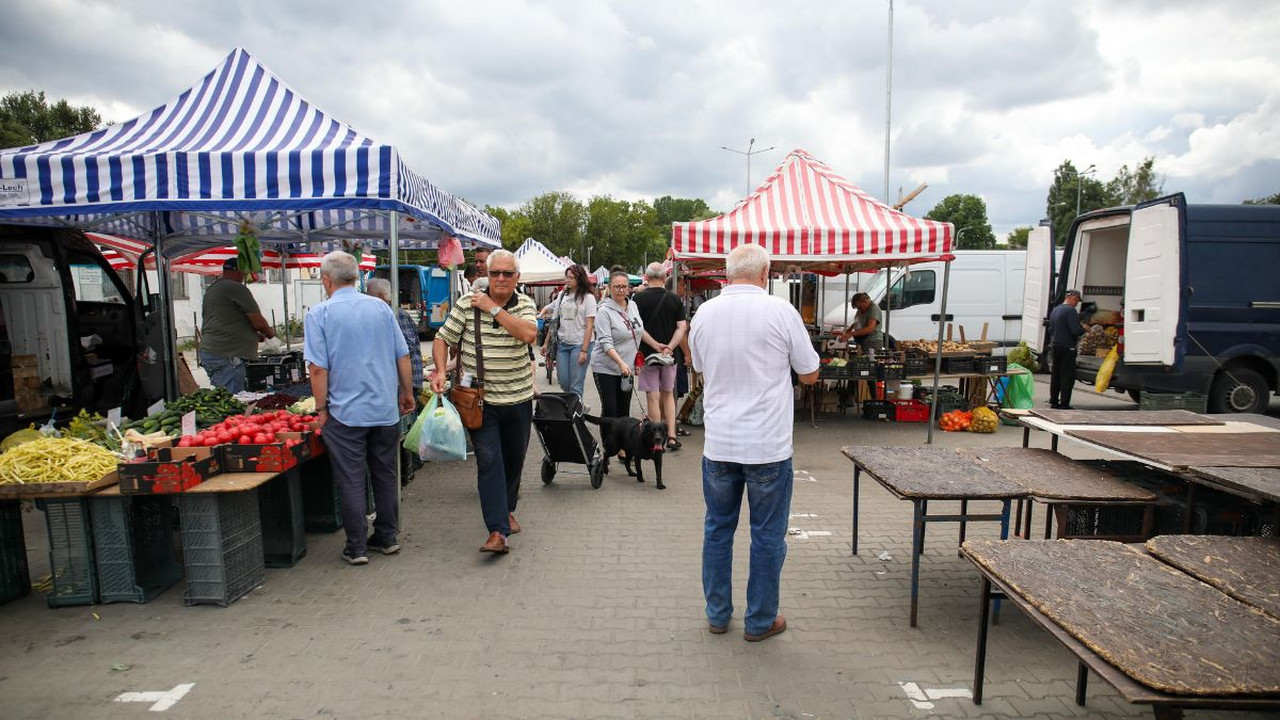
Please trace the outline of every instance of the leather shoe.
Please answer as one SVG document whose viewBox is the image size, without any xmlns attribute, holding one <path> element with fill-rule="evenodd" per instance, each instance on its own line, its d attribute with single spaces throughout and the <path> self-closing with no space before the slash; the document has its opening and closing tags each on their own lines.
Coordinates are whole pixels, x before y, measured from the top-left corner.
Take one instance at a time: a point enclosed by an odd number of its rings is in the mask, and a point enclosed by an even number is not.
<svg viewBox="0 0 1280 720">
<path fill-rule="evenodd" d="M 728 625 L 718 626 L 708 623 L 708 629 L 711 634 L 726 634 L 728 631 Z"/>
<path fill-rule="evenodd" d="M 755 635 L 744 632 L 744 639 L 749 642 L 758 642 L 779 634 L 785 631 L 787 626 L 785 618 L 781 614 L 777 614 L 774 622 L 770 628 L 763 633 Z"/>
<path fill-rule="evenodd" d="M 479 549 L 482 552 L 505 554 L 510 550 L 505 536 L 503 536 L 500 532 L 491 532 L 487 540 Z"/>
<path fill-rule="evenodd" d="M 509 524 L 510 534 L 516 534 L 520 532 L 521 528 L 514 515 L 509 513 Z"/>
</svg>

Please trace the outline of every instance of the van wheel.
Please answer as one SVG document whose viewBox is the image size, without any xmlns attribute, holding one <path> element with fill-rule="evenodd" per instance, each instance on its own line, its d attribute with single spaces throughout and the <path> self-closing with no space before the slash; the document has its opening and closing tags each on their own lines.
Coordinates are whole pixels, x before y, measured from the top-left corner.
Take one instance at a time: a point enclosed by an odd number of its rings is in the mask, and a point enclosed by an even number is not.
<svg viewBox="0 0 1280 720">
<path fill-rule="evenodd" d="M 1246 368 L 1231 368 L 1219 371 L 1213 381 L 1208 402 L 1209 410 L 1214 413 L 1264 413 L 1269 405 L 1270 391 L 1266 381 L 1259 372 Z"/>
</svg>

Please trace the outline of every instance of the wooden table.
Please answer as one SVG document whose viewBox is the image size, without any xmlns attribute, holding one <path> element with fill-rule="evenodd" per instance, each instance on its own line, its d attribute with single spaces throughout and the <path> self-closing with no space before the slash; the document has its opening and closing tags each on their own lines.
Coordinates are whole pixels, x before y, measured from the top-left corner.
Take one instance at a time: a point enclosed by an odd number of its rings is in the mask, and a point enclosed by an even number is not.
<svg viewBox="0 0 1280 720">
<path fill-rule="evenodd" d="M 842 448 L 841 452 L 854 463 L 852 530 L 852 554 L 858 554 L 858 538 L 860 474 L 864 471 L 900 500 L 910 500 L 913 504 L 913 535 L 912 546 L 910 627 L 916 627 L 917 620 L 920 556 L 924 547 L 926 524 L 938 522 L 959 522 L 963 531 L 965 523 L 973 521 L 1000 521 L 1002 538 L 1008 538 L 1010 509 L 1012 499 L 1025 497 L 1028 493 L 1023 487 L 981 467 L 970 459 L 951 450 L 929 447 L 878 447 L 852 446 Z M 928 508 L 929 500 L 958 500 L 965 504 L 959 515 L 929 515 Z M 966 503 L 971 500 L 993 500 L 1003 503 L 999 514 L 968 514 Z"/>
<path fill-rule="evenodd" d="M 1148 541 L 1145 546 L 1148 552 L 1162 561 L 1218 589 L 1228 595 L 1280 620 L 1280 538 L 1176 535 L 1158 537 Z"/>
<path fill-rule="evenodd" d="M 985 541 L 965 543 L 962 551 L 982 573 L 980 622 L 975 656 L 974 703 L 982 704 L 989 611 L 992 602 L 1007 598 L 1078 658 L 1076 704 L 1084 706 L 1089 669 L 1095 671 L 1129 703 L 1152 704 L 1157 719 L 1180 718 L 1182 708 L 1246 710 L 1280 710 L 1280 620 L 1258 611 L 1137 550 L 1112 542 L 1050 541 Z"/>
</svg>

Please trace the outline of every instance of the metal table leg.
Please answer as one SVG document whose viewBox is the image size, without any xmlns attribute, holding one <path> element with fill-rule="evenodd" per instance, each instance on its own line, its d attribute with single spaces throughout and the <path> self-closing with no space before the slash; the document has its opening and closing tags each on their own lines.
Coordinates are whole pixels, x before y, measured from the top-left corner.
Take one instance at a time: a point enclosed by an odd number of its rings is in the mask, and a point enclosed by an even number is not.
<svg viewBox="0 0 1280 720">
<path fill-rule="evenodd" d="M 910 617 L 910 627 L 917 627 L 918 587 L 920 556 L 922 549 L 925 523 L 924 519 L 925 513 L 924 501 L 917 499 L 912 501 L 914 507 L 913 530 L 913 544 L 912 551 Z"/>
<path fill-rule="evenodd" d="M 922 519 L 928 516 L 928 500 L 926 499 L 921 501 L 921 508 L 922 520 L 920 528 L 920 539 L 919 546 L 916 552 L 917 555 L 922 554 L 925 544 L 927 526 L 926 521 Z"/>
<path fill-rule="evenodd" d="M 853 500 L 852 523 L 852 555 L 856 556 L 858 552 L 858 533 L 859 511 L 860 468 L 855 464 L 853 480 Z"/>
<path fill-rule="evenodd" d="M 1026 500 L 1026 507 L 1025 524 L 1023 532 L 1020 533 L 1024 539 L 1030 539 L 1030 535 L 1032 526 L 1032 509 L 1034 504 L 1034 500 L 1028 497 Z M 1015 535 L 1020 535 L 1017 531 L 1017 525 L 1015 522 Z"/>
<path fill-rule="evenodd" d="M 1031 428 L 1024 426 L 1023 431 L 1022 448 L 1029 448 L 1029 441 Z"/>
<path fill-rule="evenodd" d="M 975 659 L 975 667 L 973 685 L 973 701 L 975 705 L 982 705 L 985 668 L 985 662 L 988 633 L 989 610 L 991 601 L 991 583 L 987 576 L 983 573 L 981 582 L 980 603 L 980 615 L 977 644 Z"/>
<path fill-rule="evenodd" d="M 1078 706 L 1085 707 L 1088 677 L 1088 667 L 1083 660 L 1078 662 L 1077 675 L 1077 684 L 1075 701 Z"/>
<path fill-rule="evenodd" d="M 966 521 L 962 519 L 959 524 L 958 547 L 963 545 L 966 537 L 967 523 Z M 967 516 L 968 499 L 962 499 L 960 502 L 960 513 L 962 517 Z M 958 549 L 958 555 L 961 553 Z"/>
</svg>

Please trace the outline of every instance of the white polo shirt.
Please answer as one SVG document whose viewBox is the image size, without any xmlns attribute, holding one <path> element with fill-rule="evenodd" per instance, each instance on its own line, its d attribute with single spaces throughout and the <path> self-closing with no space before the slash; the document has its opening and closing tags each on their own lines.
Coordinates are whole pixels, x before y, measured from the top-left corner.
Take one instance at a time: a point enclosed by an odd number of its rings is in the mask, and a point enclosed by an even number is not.
<svg viewBox="0 0 1280 720">
<path fill-rule="evenodd" d="M 704 457 L 716 461 L 758 464 L 782 461 L 793 456 L 794 393 L 789 370 L 801 375 L 817 371 L 820 362 L 798 312 L 783 299 L 771 296 L 761 287 L 742 284 L 726 286 L 719 295 L 703 304 L 691 323 L 690 342 L 694 366 L 704 377 Z"/>
</svg>

